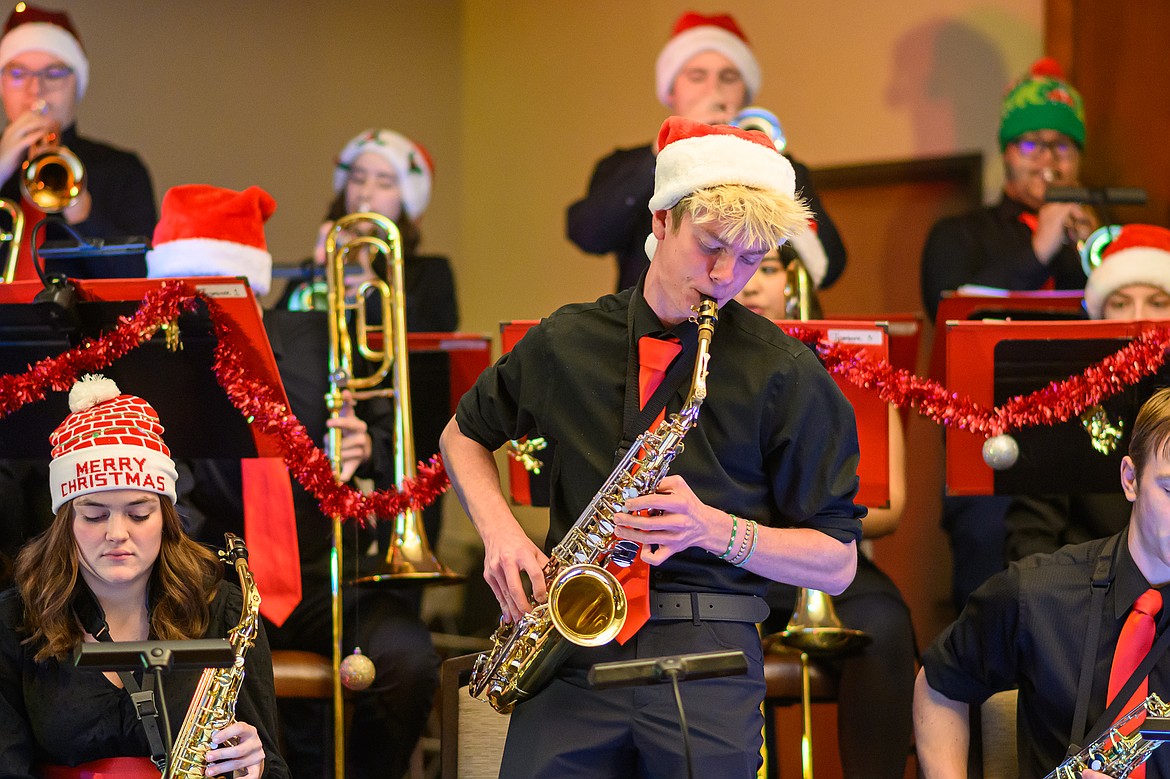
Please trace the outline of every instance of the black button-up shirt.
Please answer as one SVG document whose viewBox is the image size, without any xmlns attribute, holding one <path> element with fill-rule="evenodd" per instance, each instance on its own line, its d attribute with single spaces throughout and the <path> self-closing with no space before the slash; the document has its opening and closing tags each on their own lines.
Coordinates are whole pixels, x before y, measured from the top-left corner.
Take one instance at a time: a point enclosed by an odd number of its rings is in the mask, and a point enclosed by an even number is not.
<svg viewBox="0 0 1170 779">
<path fill-rule="evenodd" d="M 853 409 L 811 351 L 767 321 L 732 301 L 723 307 L 711 345 L 706 400 L 669 473 L 681 475 L 704 503 L 772 527 L 812 527 L 845 542 L 859 540 L 864 509 L 853 503 L 857 488 L 858 443 Z M 530 330 L 514 349 L 481 375 L 473 388 L 461 399 L 456 416 L 461 432 L 491 450 L 522 436 L 544 436 L 557 444 L 551 467 L 550 531 L 544 548 L 548 551 L 563 537 L 613 470 L 615 450 L 621 440 L 629 351 L 640 336 L 666 331 L 643 297 L 640 285 L 594 302 L 565 306 Z M 764 595 L 766 579 L 693 547 L 675 555 L 653 570 L 654 587 L 664 590 L 694 590 Z M 668 331 L 680 338 L 693 360 L 696 327 L 689 322 Z M 689 381 L 684 380 L 667 404 L 667 413 L 677 412 L 689 392 Z"/>
<path fill-rule="evenodd" d="M 1050 555 L 1034 555 L 1014 564 L 987 582 L 972 595 L 959 619 L 938 637 L 922 659 L 928 680 L 935 690 L 952 699 L 977 705 L 997 691 L 1019 687 L 1020 777 L 1043 777 L 1062 762 L 1069 745 L 1086 634 L 1093 619 L 1101 621 L 1085 728 L 1090 728 L 1107 706 L 1107 689 L 1114 648 L 1129 612 L 1137 598 L 1150 587 L 1127 550 L 1127 530 L 1119 535 L 1114 582 L 1105 596 L 1103 609 L 1094 614 L 1090 605 L 1092 576 L 1098 555 L 1108 538 L 1064 548 Z M 1170 654 L 1159 659 L 1149 676 L 1149 692 L 1170 698 Z M 1148 763 L 1148 779 L 1170 777 L 1170 750 L 1158 749 Z M 1159 636 L 1170 622 L 1165 607 L 1157 619 Z"/>
</svg>

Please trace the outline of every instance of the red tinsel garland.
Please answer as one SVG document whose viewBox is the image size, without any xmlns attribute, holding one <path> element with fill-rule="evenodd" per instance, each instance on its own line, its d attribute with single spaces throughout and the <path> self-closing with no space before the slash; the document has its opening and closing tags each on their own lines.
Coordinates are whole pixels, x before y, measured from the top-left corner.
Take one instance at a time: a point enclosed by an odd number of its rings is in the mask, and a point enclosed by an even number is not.
<svg viewBox="0 0 1170 779">
<path fill-rule="evenodd" d="M 328 457 L 315 445 L 274 387 L 249 376 L 242 358 L 244 348 L 217 303 L 179 282 L 168 282 L 146 295 L 133 317 L 122 317 L 114 330 L 62 354 L 33 364 L 26 373 L 0 376 L 0 417 L 7 416 L 28 403 L 43 400 L 49 391 L 68 391 L 80 375 L 103 369 L 152 337 L 163 324 L 171 322 L 202 299 L 208 306 L 217 336 L 214 365 L 217 380 L 235 407 L 255 425 L 278 440 L 285 463 L 293 477 L 318 499 L 323 514 L 362 521 L 368 516 L 393 517 L 410 508 L 421 509 L 435 500 L 450 484 L 439 456 L 418 465 L 418 478 L 404 483 L 402 490 L 380 491 L 367 495 L 337 483 Z M 1052 425 L 1064 422 L 1161 369 L 1170 340 L 1170 328 L 1156 328 L 1141 334 L 1120 350 L 1076 375 L 1025 396 L 1017 396 L 993 409 L 951 392 L 938 383 L 872 359 L 854 347 L 829 342 L 818 331 L 795 325 L 783 328 L 818 354 L 826 369 L 860 387 L 876 391 L 883 400 L 900 408 L 909 407 L 939 424 L 968 430 L 989 437 L 1036 425 Z"/>
<path fill-rule="evenodd" d="M 856 349 L 829 342 L 817 331 L 798 326 L 785 327 L 785 331 L 815 350 L 829 372 L 841 376 L 857 386 L 875 390 L 883 400 L 901 408 L 910 407 L 939 424 L 965 429 L 989 437 L 1037 425 L 1054 425 L 1075 418 L 1090 407 L 1157 372 L 1165 362 L 1167 348 L 1170 343 L 1170 328 L 1155 328 L 1142 333 L 1116 353 L 1087 368 L 1083 373 L 1049 385 L 1028 395 L 1014 397 L 1001 406 L 990 408 L 948 391 L 938 383 L 892 367 L 885 361 L 875 361 Z"/>
<path fill-rule="evenodd" d="M 39 361 L 22 374 L 0 376 L 0 417 L 7 416 L 30 402 L 43 400 L 49 391 L 68 391 L 81 375 L 103 369 L 151 338 L 161 326 L 176 319 L 182 312 L 193 309 L 198 298 L 207 303 L 218 341 L 215 351 L 214 370 L 219 383 L 235 407 L 262 430 L 278 438 L 284 462 L 294 478 L 318 499 L 323 514 L 362 521 L 368 516 L 393 517 L 411 507 L 419 510 L 434 501 L 449 485 L 440 457 L 436 456 L 418 466 L 418 478 L 404 483 L 402 490 L 380 491 L 367 495 L 337 483 L 328 457 L 316 446 L 273 386 L 248 376 L 242 357 L 242 346 L 218 304 L 180 282 L 168 282 L 146 295 L 133 317 L 121 317 L 116 328 L 96 339 L 86 339 L 81 345 L 58 356 Z"/>
</svg>

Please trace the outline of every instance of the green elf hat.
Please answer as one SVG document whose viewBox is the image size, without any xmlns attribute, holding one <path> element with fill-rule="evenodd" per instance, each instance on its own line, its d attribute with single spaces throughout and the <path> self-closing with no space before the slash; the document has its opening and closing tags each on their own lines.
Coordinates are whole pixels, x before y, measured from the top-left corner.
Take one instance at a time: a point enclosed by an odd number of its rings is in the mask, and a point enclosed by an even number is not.
<svg viewBox="0 0 1170 779">
<path fill-rule="evenodd" d="M 1080 94 L 1066 81 L 1061 67 L 1054 59 L 1046 57 L 1035 62 L 1027 76 L 1015 83 L 1009 90 L 1003 102 L 999 135 L 1001 151 L 1012 141 L 1027 132 L 1046 129 L 1059 131 L 1070 137 L 1082 149 L 1085 139 L 1085 123 L 1083 102 Z"/>
</svg>

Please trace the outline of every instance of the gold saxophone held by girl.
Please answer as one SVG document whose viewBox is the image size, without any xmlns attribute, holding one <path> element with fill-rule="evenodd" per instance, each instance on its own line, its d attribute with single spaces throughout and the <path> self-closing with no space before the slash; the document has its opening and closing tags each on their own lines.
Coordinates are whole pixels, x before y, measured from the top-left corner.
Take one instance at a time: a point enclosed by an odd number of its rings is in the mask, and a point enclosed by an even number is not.
<svg viewBox="0 0 1170 779">
<path fill-rule="evenodd" d="M 615 638 L 624 624 L 626 608 L 625 594 L 615 576 L 603 567 L 611 560 L 622 568 L 632 564 L 638 545 L 615 539 L 613 517 L 629 498 L 653 492 L 666 474 L 671 462 L 683 449 L 682 439 L 697 421 L 700 407 L 706 396 L 706 378 L 710 344 L 718 318 L 718 304 L 705 296 L 697 307 L 698 349 L 688 397 L 680 410 L 664 419 L 655 429 L 641 434 L 549 557 L 543 571 L 549 598 L 515 623 L 502 622 L 492 636 L 493 649 L 479 656 L 469 682 L 471 697 L 487 700 L 498 712 L 509 713 L 515 705 L 537 693 L 549 681 L 573 645 L 600 646 Z"/>
<path fill-rule="evenodd" d="M 244 661 L 246 652 L 253 645 L 259 630 L 259 610 L 261 599 L 247 564 L 247 550 L 242 539 L 228 532 L 225 536 L 226 549 L 219 552 L 221 558 L 236 569 L 243 594 L 243 607 L 239 624 L 229 632 L 228 639 L 235 654 L 235 661 L 230 667 L 205 669 L 193 696 L 182 726 L 175 736 L 165 778 L 202 779 L 206 776 L 207 753 L 212 747 L 211 734 L 234 722 L 236 705 L 245 673 Z"/>
</svg>

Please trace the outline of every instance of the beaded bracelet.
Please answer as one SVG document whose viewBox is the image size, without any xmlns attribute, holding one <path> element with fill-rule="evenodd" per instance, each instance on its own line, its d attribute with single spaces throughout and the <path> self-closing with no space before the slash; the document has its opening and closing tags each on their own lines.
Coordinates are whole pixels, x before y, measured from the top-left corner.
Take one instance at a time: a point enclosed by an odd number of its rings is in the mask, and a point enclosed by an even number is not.
<svg viewBox="0 0 1170 779">
<path fill-rule="evenodd" d="M 732 550 L 737 533 L 738 521 L 736 515 L 728 513 L 733 521 L 733 527 L 727 548 L 724 553 L 719 555 L 720 559 L 727 560 Z"/>
<path fill-rule="evenodd" d="M 735 565 L 741 565 L 750 540 L 753 536 L 753 521 L 749 520 L 745 522 L 745 531 L 744 536 L 734 556 L 728 561 Z"/>
<path fill-rule="evenodd" d="M 735 564 L 740 567 L 744 566 L 748 561 L 754 552 L 758 538 L 758 528 L 756 522 L 752 521 L 751 523 L 752 527 L 752 540 L 750 548 L 747 554 L 742 560 Z"/>
</svg>

